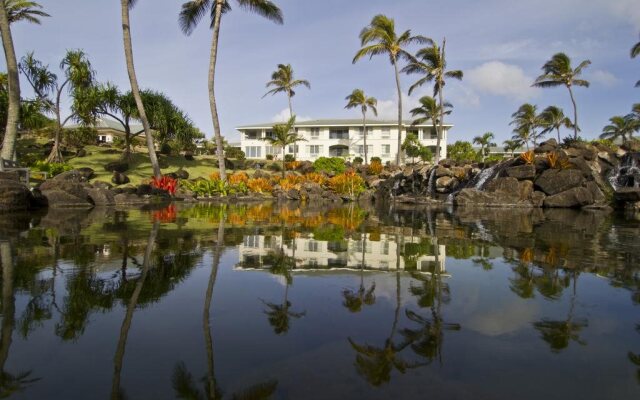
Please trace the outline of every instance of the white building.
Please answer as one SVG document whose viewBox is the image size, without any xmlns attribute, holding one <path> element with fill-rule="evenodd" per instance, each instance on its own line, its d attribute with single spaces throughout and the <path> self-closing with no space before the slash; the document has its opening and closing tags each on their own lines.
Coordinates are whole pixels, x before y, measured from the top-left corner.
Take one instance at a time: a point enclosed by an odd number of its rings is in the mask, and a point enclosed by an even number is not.
<svg viewBox="0 0 640 400">
<path fill-rule="evenodd" d="M 296 132 L 307 140 L 298 143 L 295 150 L 293 145 L 286 148 L 286 154 L 296 154 L 297 159 L 313 161 L 319 157 L 343 157 L 350 159 L 357 157 L 364 157 L 364 136 L 362 128 L 362 120 L 347 119 L 343 120 L 315 120 L 296 123 Z M 398 146 L 397 138 L 398 134 L 397 121 L 382 121 L 372 120 L 367 122 L 367 149 L 368 157 L 380 157 L 383 163 L 390 161 L 395 162 Z M 266 123 L 237 127 L 241 140 L 241 147 L 247 158 L 256 159 L 264 159 L 268 155 L 281 156 L 282 149 L 273 147 L 263 139 L 272 135 L 273 123 Z M 402 133 L 403 142 L 407 132 L 416 134 L 423 146 L 428 146 L 435 155 L 437 137 L 431 124 L 411 125 L 412 121 L 404 121 L 404 127 Z M 443 137 L 441 143 L 441 157 L 446 158 L 446 151 L 448 130 L 453 126 L 445 123 Z"/>
</svg>

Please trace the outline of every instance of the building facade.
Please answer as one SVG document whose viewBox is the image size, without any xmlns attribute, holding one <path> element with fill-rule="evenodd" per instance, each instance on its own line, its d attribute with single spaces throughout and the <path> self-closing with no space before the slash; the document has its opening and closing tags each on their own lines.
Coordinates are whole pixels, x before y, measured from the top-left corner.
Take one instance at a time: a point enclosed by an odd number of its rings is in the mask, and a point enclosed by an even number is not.
<svg viewBox="0 0 640 400">
<path fill-rule="evenodd" d="M 295 154 L 297 159 L 312 161 L 320 157 L 343 157 L 350 161 L 356 157 L 364 157 L 364 133 L 362 127 L 362 120 L 313 120 L 296 123 L 296 132 L 307 140 L 297 143 L 296 148 L 292 145 L 285 149 L 285 154 Z M 367 157 L 380 157 L 383 163 L 388 161 L 395 162 L 397 151 L 398 126 L 396 121 L 379 121 L 373 120 L 367 122 Z M 281 157 L 283 149 L 272 146 L 264 139 L 273 135 L 273 123 L 240 126 L 236 130 L 240 133 L 241 147 L 248 159 L 264 159 L 269 155 L 276 157 Z M 406 138 L 407 132 L 415 134 L 422 145 L 430 148 L 434 155 L 436 151 L 437 136 L 431 123 L 419 125 L 411 125 L 411 121 L 404 121 L 404 126 L 402 132 L 402 142 Z M 448 132 L 452 125 L 444 125 L 444 131 L 441 143 L 441 158 L 446 158 L 446 151 Z"/>
</svg>

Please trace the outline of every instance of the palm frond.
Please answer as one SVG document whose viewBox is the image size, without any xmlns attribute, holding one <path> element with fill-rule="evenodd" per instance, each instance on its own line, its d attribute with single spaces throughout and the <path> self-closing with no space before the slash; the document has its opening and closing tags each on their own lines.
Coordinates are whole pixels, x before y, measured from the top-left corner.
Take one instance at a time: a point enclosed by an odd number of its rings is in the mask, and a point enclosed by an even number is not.
<svg viewBox="0 0 640 400">
<path fill-rule="evenodd" d="M 183 33 L 190 36 L 203 17 L 210 12 L 212 12 L 213 6 L 212 0 L 192 0 L 183 4 L 179 15 L 179 25 Z"/>
<path fill-rule="evenodd" d="M 267 0 L 236 0 L 240 6 L 242 8 L 259 15 L 269 20 L 278 24 L 283 24 L 284 20 L 283 17 L 282 12 L 278 6 L 271 1 Z"/>
<path fill-rule="evenodd" d="M 630 54 L 631 58 L 634 58 L 640 55 L 640 42 L 637 42 L 631 49 Z"/>
</svg>

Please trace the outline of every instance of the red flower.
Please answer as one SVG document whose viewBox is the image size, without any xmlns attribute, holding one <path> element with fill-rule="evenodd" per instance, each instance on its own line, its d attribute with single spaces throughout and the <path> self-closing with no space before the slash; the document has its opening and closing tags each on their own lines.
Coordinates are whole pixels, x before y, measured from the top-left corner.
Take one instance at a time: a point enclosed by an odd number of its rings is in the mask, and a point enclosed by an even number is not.
<svg viewBox="0 0 640 400">
<path fill-rule="evenodd" d="M 177 180 L 168 176 L 163 176 L 160 178 L 153 177 L 151 181 L 151 186 L 158 189 L 166 191 L 170 194 L 174 195 L 176 191 L 178 182 Z"/>
</svg>

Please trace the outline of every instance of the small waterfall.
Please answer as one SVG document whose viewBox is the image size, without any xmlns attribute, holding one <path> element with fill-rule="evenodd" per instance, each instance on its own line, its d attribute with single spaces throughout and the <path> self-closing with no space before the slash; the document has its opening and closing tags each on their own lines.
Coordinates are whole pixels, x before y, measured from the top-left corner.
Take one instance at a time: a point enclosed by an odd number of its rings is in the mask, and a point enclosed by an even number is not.
<svg viewBox="0 0 640 400">
<path fill-rule="evenodd" d="M 482 190 L 487 181 L 494 177 L 496 171 L 501 164 L 497 164 L 483 170 L 478 174 L 476 178 L 474 178 L 475 183 L 472 188 L 479 190 Z"/>
<path fill-rule="evenodd" d="M 434 166 L 432 169 L 428 179 L 427 186 L 427 190 L 428 196 L 433 198 L 435 194 L 436 188 L 435 181 L 435 177 L 437 166 Z"/>
<path fill-rule="evenodd" d="M 609 182 L 615 191 L 625 187 L 630 188 L 640 188 L 640 153 L 627 153 L 619 166 L 609 177 Z"/>
</svg>

